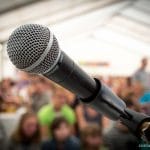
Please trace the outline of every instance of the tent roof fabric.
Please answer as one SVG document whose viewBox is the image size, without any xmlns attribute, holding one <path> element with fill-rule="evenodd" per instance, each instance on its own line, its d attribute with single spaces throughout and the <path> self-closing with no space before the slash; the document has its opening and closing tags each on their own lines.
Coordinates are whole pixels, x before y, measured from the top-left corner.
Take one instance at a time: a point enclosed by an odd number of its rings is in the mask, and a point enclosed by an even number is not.
<svg viewBox="0 0 150 150">
<path fill-rule="evenodd" d="M 138 0 L 134 1 L 124 0 L 93 0 L 75 0 L 77 1 L 67 0 L 63 1 L 57 0 L 53 0 L 51 1 L 41 1 L 31 5 L 23 7 L 7 13 L 0 15 L 0 41 L 3 42 L 7 40 L 11 32 L 18 26 L 22 24 L 29 23 L 37 23 L 45 25 L 51 27 L 49 28 L 53 31 L 60 42 L 61 48 L 71 57 L 78 63 L 83 62 L 85 62 L 84 65 L 80 64 L 85 70 L 91 74 L 112 75 L 116 75 L 127 76 L 132 74 L 137 68 L 142 57 L 146 57 L 150 58 L 150 9 L 149 11 L 150 1 L 148 0 Z M 105 62 L 109 64 L 108 66 L 88 66 L 88 62 Z"/>
</svg>

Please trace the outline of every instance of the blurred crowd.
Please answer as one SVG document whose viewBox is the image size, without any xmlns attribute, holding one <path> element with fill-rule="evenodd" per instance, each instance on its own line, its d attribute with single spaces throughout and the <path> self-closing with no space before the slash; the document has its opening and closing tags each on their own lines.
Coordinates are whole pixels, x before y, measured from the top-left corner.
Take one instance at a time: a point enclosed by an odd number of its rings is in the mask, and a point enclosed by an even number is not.
<svg viewBox="0 0 150 150">
<path fill-rule="evenodd" d="M 131 150 L 129 149 L 135 150 L 139 148 L 138 144 L 138 139 L 130 133 L 128 129 L 118 121 L 119 122 L 113 122 L 90 107 L 80 102 L 78 97 L 77 97 L 68 91 L 50 81 L 42 76 L 35 75 L 22 72 L 17 72 L 17 80 L 14 78 L 5 78 L 0 83 L 0 114 L 15 114 L 20 116 L 17 124 L 10 136 L 7 136 L 3 122 L 0 118 L 0 149 L 17 150 L 80 150 Z M 147 63 L 147 59 L 145 58 L 141 60 L 141 65 L 131 77 L 112 77 L 104 78 L 100 76 L 96 77 L 99 79 L 110 87 L 118 96 L 122 98 L 128 107 L 139 112 L 143 112 L 150 115 L 150 74 L 146 71 Z M 11 124 L 9 124 L 9 128 L 13 128 Z"/>
</svg>

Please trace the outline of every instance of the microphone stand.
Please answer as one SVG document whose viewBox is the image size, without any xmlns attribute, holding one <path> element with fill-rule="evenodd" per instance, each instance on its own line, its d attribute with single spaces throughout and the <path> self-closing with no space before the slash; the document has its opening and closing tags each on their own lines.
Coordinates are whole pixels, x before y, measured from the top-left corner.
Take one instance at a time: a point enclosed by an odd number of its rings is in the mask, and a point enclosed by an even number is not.
<svg viewBox="0 0 150 150">
<path fill-rule="evenodd" d="M 139 113 L 130 109 L 126 108 L 125 111 L 125 113 L 128 115 L 124 116 L 126 115 L 120 117 L 120 121 L 123 122 L 121 123 L 127 126 L 131 132 L 139 138 L 148 143 L 150 142 L 150 116 L 148 116 L 142 113 Z"/>
<path fill-rule="evenodd" d="M 128 127 L 129 130 L 137 137 L 148 143 L 150 142 L 150 116 L 148 116 L 142 113 L 137 112 L 133 110 L 127 108 L 126 105 L 125 105 L 121 107 L 120 108 L 121 104 L 120 102 L 123 102 L 120 98 L 111 91 L 108 87 L 101 83 L 100 82 L 99 80 L 95 79 L 95 80 L 97 84 L 97 88 L 98 90 L 90 97 L 86 99 L 80 99 L 83 103 L 87 104 L 92 107 L 97 111 L 105 115 L 109 118 L 113 120 L 120 120 L 122 124 L 123 124 Z"/>
</svg>

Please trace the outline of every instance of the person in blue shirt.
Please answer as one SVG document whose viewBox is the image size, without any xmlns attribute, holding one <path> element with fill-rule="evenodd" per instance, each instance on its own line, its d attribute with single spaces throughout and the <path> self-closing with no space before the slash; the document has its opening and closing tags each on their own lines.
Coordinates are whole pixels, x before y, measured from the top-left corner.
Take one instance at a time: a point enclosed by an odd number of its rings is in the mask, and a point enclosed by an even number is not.
<svg viewBox="0 0 150 150">
<path fill-rule="evenodd" d="M 150 92 L 148 92 L 144 93 L 144 95 L 139 99 L 140 105 L 141 103 L 142 110 L 145 114 L 150 115 Z"/>
</svg>

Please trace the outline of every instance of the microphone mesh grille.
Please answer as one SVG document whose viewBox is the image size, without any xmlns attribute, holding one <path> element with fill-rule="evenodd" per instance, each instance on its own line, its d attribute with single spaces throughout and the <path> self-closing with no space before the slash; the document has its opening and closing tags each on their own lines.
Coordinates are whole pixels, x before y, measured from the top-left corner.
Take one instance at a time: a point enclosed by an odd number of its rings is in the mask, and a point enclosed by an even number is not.
<svg viewBox="0 0 150 150">
<path fill-rule="evenodd" d="M 44 52 L 48 45 L 50 38 L 50 32 L 48 28 L 40 25 L 34 24 L 27 24 L 29 25 L 24 25 L 18 28 L 13 32 L 9 38 L 7 45 L 7 51 L 10 59 L 15 66 L 20 69 L 23 69 L 30 66 L 37 61 Z M 32 70 L 29 72 L 36 73 L 41 73 L 41 74 L 51 67 L 55 62 L 59 53 L 59 48 L 57 40 L 53 35 L 53 42 L 51 48 L 48 53 L 47 55 L 41 63 Z"/>
<path fill-rule="evenodd" d="M 57 40 L 54 36 L 53 41 L 53 43 L 51 49 L 46 56 L 44 60 L 44 61 L 41 62 L 40 65 L 39 65 L 32 70 L 32 72 L 36 73 L 43 73 L 49 69 L 55 62 L 59 53 L 59 47 L 57 41 Z M 42 69 L 42 72 L 41 71 Z"/>
</svg>

